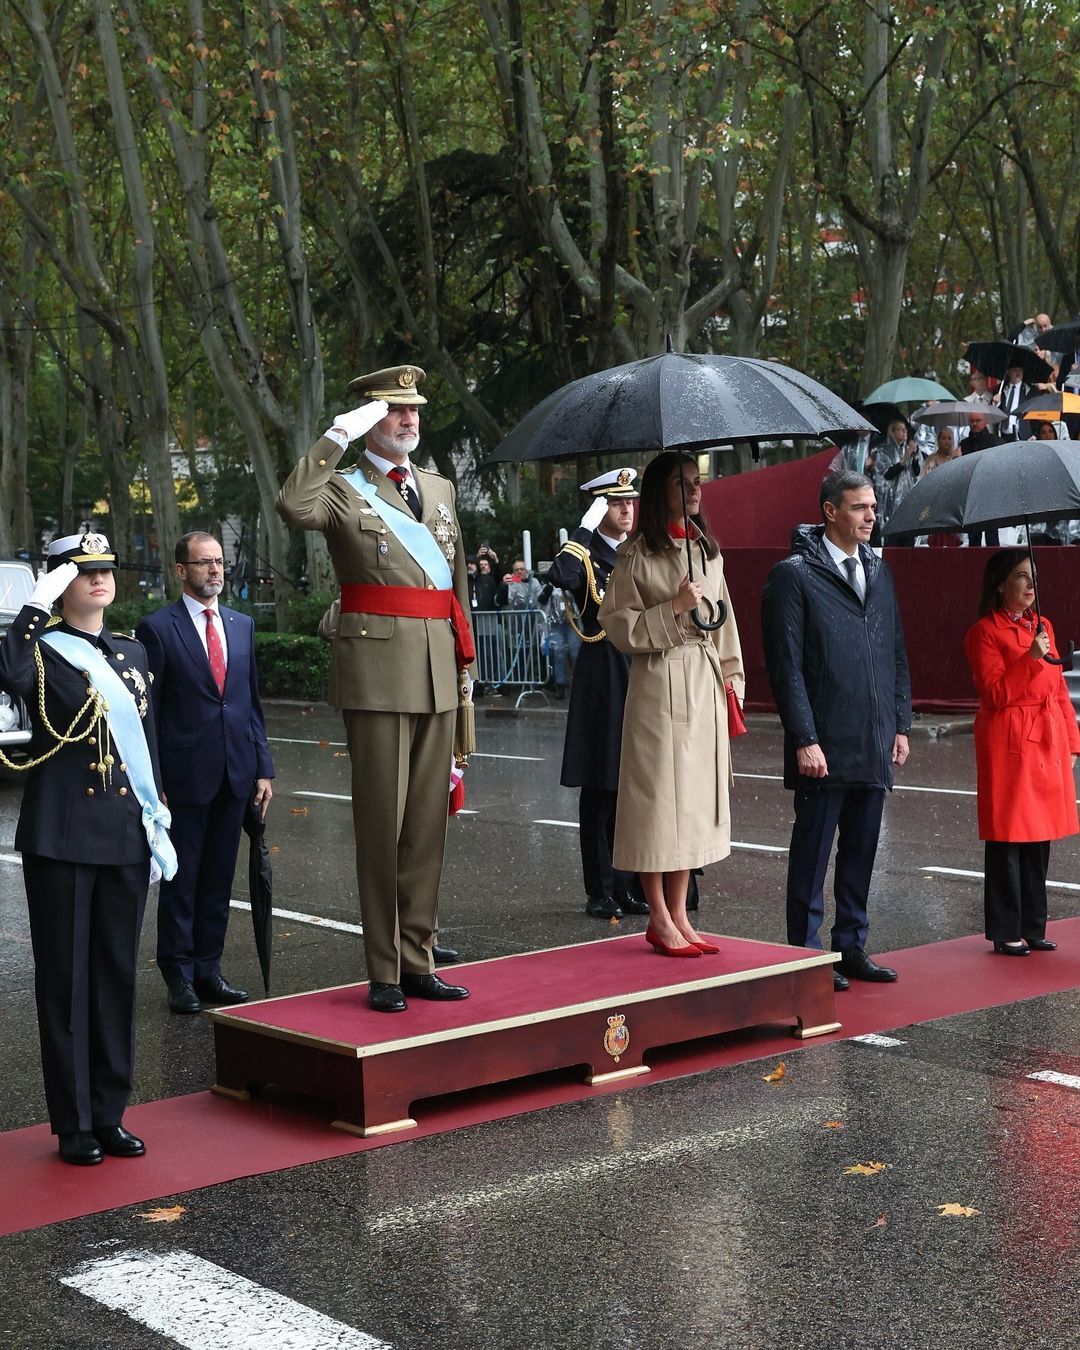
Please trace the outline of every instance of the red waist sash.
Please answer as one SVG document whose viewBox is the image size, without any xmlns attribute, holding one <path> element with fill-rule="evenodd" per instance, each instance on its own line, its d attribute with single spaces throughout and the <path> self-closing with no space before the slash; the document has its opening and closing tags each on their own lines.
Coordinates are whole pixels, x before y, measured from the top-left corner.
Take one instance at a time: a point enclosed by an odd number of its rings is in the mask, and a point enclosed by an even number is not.
<svg viewBox="0 0 1080 1350">
<path fill-rule="evenodd" d="M 439 590 L 408 586 L 389 586 L 362 584 L 343 584 L 341 588 L 340 612 L 374 614 L 386 616 L 449 620 L 454 631 L 456 654 L 459 668 L 465 668 L 476 660 L 470 624 L 453 590 Z"/>
<path fill-rule="evenodd" d="M 398 617 L 410 617 L 430 619 L 451 619 L 453 590 L 429 590 L 411 586 L 390 586 L 359 584 L 343 584 L 341 588 L 341 613 L 356 612 Z"/>
</svg>

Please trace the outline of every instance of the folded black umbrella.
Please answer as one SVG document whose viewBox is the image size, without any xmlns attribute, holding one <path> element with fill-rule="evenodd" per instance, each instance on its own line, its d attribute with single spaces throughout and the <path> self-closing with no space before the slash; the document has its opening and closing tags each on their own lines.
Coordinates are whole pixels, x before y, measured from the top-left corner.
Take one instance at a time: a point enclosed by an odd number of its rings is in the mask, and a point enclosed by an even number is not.
<svg viewBox="0 0 1080 1350">
<path fill-rule="evenodd" d="M 271 860 L 265 834 L 265 821 L 261 818 L 259 808 L 248 802 L 242 827 L 249 837 L 249 866 L 248 875 L 249 897 L 255 941 L 265 992 L 269 994 L 269 978 L 272 942 L 272 895 L 273 885 Z"/>
<path fill-rule="evenodd" d="M 1025 383 L 1043 383 L 1049 381 L 1053 373 L 1053 368 L 1030 348 L 1003 341 L 987 341 L 970 343 L 964 353 L 964 359 L 976 370 L 987 376 L 1003 379 L 1007 369 L 1018 366 L 1023 370 Z"/>
</svg>

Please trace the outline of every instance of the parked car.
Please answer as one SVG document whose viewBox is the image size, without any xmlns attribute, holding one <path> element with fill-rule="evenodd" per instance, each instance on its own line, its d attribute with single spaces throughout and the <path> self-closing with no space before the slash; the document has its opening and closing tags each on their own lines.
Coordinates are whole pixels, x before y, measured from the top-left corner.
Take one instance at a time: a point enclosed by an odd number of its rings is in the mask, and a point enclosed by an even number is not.
<svg viewBox="0 0 1080 1350">
<path fill-rule="evenodd" d="M 25 604 L 34 585 L 35 577 L 32 568 L 25 562 L 0 560 L 0 641 L 4 636 L 12 621 Z M 0 751 L 13 762 L 19 763 L 28 759 L 28 747 L 31 737 L 29 718 L 23 701 L 0 691 Z M 10 772 L 0 760 L 0 776 Z"/>
</svg>

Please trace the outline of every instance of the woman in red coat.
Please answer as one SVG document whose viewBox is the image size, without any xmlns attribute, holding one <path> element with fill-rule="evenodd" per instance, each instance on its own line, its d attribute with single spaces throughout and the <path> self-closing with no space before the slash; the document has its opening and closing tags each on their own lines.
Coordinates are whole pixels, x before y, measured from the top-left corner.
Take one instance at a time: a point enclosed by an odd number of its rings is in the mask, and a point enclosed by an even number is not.
<svg viewBox="0 0 1080 1350">
<path fill-rule="evenodd" d="M 994 554 L 986 565 L 979 605 L 980 618 L 965 636 L 965 650 L 981 702 L 975 721 L 979 834 L 985 842 L 985 932 L 996 953 L 1017 956 L 1056 948 L 1045 936 L 1047 909 L 1045 885 L 1051 840 L 1079 832 L 1073 767 L 1080 752 L 1080 733 L 1060 666 L 1048 664 L 1043 657 L 1056 654 L 1052 627 L 1044 616 L 1039 624 L 1031 607 L 1035 598 L 1030 554 L 1014 547 Z"/>
</svg>

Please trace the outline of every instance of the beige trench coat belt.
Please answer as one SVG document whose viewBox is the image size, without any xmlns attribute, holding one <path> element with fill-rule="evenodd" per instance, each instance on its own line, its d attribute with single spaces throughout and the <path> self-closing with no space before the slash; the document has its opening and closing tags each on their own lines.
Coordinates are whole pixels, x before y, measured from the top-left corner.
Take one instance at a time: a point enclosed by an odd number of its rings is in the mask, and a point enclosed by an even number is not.
<svg viewBox="0 0 1080 1350">
<path fill-rule="evenodd" d="M 721 756 L 720 729 L 722 725 L 726 725 L 727 713 L 727 700 L 725 684 L 719 657 L 712 640 L 705 634 L 696 630 L 688 636 L 683 650 L 696 646 L 702 647 L 708 657 L 715 676 L 713 689 L 714 697 L 714 748 L 713 759 L 716 774 L 715 791 L 715 807 L 716 811 L 715 824 L 721 825 L 721 802 L 724 785 L 721 779 Z"/>
</svg>

